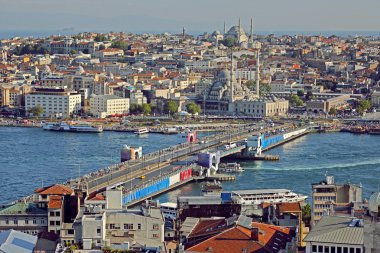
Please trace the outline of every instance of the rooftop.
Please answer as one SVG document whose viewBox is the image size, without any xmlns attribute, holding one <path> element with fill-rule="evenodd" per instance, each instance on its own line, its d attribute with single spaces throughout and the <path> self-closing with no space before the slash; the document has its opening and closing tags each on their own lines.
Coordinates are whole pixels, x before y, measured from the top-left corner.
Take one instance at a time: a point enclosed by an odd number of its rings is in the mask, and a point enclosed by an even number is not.
<svg viewBox="0 0 380 253">
<path fill-rule="evenodd" d="M 37 207 L 37 205 L 33 203 L 29 203 L 19 202 L 4 209 L 0 210 L 0 215 L 12 215 L 39 214 L 46 214 L 46 211 Z"/>
</svg>

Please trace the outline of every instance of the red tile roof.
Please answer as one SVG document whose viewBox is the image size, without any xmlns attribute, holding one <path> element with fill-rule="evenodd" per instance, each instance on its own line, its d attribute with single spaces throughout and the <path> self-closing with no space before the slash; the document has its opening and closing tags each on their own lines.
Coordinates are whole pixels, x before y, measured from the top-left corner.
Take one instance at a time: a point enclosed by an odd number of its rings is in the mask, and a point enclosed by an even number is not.
<svg viewBox="0 0 380 253">
<path fill-rule="evenodd" d="M 35 192 L 40 194 L 41 195 L 72 195 L 74 191 L 70 188 L 64 185 L 57 184 L 55 185 L 54 185 L 42 188 L 36 189 Z"/>
<path fill-rule="evenodd" d="M 48 208 L 51 209 L 57 209 L 62 207 L 62 197 L 60 196 L 51 196 L 49 197 Z"/>
<path fill-rule="evenodd" d="M 92 198 L 89 200 L 105 200 L 105 197 L 101 194 L 97 194 Z"/>
<path fill-rule="evenodd" d="M 301 212 L 301 210 L 300 203 L 280 203 L 282 204 L 278 204 L 279 211 L 280 213 L 287 212 Z"/>
</svg>

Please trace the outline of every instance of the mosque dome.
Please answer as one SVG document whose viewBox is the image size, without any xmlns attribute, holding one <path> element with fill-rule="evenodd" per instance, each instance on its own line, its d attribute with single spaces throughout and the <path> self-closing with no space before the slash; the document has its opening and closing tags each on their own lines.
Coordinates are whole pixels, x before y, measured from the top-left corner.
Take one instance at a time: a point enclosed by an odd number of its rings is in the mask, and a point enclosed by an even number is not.
<svg viewBox="0 0 380 253">
<path fill-rule="evenodd" d="M 217 30 L 213 32 L 212 35 L 212 36 L 216 36 L 221 35 L 221 32 Z"/>
<path fill-rule="evenodd" d="M 236 38 L 238 38 L 240 34 L 241 35 L 245 35 L 245 32 L 243 28 L 238 26 L 234 26 L 232 27 L 231 27 L 227 33 L 227 36 L 232 36 Z"/>
<path fill-rule="evenodd" d="M 378 213 L 379 208 L 380 204 L 380 192 L 374 192 L 376 193 L 372 194 L 370 198 L 368 203 L 369 211 L 372 213 Z"/>
</svg>

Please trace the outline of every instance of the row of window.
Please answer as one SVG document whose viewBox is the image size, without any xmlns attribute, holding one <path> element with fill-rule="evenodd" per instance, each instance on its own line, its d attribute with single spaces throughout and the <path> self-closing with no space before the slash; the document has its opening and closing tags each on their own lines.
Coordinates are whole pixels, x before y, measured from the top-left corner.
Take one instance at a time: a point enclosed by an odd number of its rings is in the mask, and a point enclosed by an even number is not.
<svg viewBox="0 0 380 253">
<path fill-rule="evenodd" d="M 14 225 L 18 225 L 19 221 L 17 218 L 15 218 L 12 220 Z M 30 221 L 28 218 L 25 218 L 24 220 L 24 224 L 28 225 Z M 37 219 L 34 218 L 31 220 L 32 224 L 36 225 L 37 223 Z M 5 220 L 5 224 L 8 225 L 9 225 L 11 221 L 9 221 L 11 220 L 6 218 Z M 45 219 L 41 219 L 41 224 L 45 224 Z"/>
<path fill-rule="evenodd" d="M 123 224 L 123 228 L 126 230 L 134 230 L 135 228 L 134 229 L 134 224 L 130 223 L 126 224 Z M 120 229 L 120 225 L 118 224 L 110 224 L 106 226 L 108 227 L 106 228 L 113 229 Z M 159 224 L 153 224 L 152 227 L 153 230 L 159 230 Z M 137 224 L 137 230 L 141 230 L 142 228 L 141 224 L 139 224 L 141 223 Z"/>
<path fill-rule="evenodd" d="M 360 253 L 362 252 L 361 248 L 348 247 L 334 246 L 313 245 L 312 245 L 312 253 Z"/>
<path fill-rule="evenodd" d="M 336 198 L 332 196 L 317 196 L 316 198 L 315 196 L 315 201 L 336 201 Z"/>
</svg>

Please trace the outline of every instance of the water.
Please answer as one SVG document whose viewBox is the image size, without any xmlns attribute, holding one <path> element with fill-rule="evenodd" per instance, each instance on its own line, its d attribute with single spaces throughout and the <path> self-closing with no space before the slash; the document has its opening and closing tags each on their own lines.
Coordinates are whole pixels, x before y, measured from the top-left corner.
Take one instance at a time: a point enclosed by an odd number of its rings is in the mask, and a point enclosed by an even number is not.
<svg viewBox="0 0 380 253">
<path fill-rule="evenodd" d="M 150 134 L 143 136 L 137 136 L 133 133 L 113 132 L 105 132 L 98 134 L 90 134 L 60 133 L 47 131 L 37 128 L 8 128 L 0 127 L 0 204 L 8 203 L 18 198 L 31 194 L 35 188 L 52 184 L 64 182 L 71 178 L 76 178 L 79 174 L 84 174 L 104 167 L 110 164 L 119 162 L 120 158 L 120 151 L 124 144 L 135 146 L 142 146 L 144 153 L 149 153 L 159 149 L 185 142 L 187 138 L 182 138 L 182 135 L 168 135 Z M 201 137 L 208 133 L 199 133 L 198 136 Z"/>
<path fill-rule="evenodd" d="M 27 128 L 0 128 L 0 203 L 4 204 L 32 193 L 35 188 L 65 181 L 70 178 L 93 171 L 119 161 L 120 150 L 123 145 L 142 146 L 145 153 L 180 143 L 187 140 L 179 135 L 166 135 L 150 134 L 145 137 L 139 137 L 131 133 L 107 132 L 96 134 L 59 133 Z M 335 181 L 343 183 L 348 181 L 358 184 L 363 183 L 364 197 L 369 198 L 370 194 L 378 189 L 379 182 L 380 148 L 380 136 L 356 135 L 345 133 L 335 133 L 331 134 L 310 134 L 272 150 L 267 153 L 280 155 L 281 160 L 277 162 L 270 162 L 266 161 L 243 163 L 246 171 L 238 176 L 236 182 L 223 182 L 223 189 L 228 190 L 263 188 L 288 188 L 300 193 L 311 195 L 311 183 L 316 183 L 323 179 L 326 172 L 335 176 Z M 175 201 L 178 194 L 189 195 L 200 194 L 200 184 L 190 184 L 159 197 L 160 201 Z"/>
<path fill-rule="evenodd" d="M 269 151 L 268 154 L 279 154 L 281 158 L 279 162 L 260 161 L 241 163 L 246 171 L 237 176 L 237 181 L 233 182 L 222 182 L 223 190 L 237 190 L 267 188 L 284 188 L 293 190 L 296 192 L 311 196 L 311 184 L 319 182 L 325 178 L 325 173 L 335 176 L 335 182 L 342 183 L 350 182 L 363 185 L 363 197 L 368 199 L 374 191 L 378 191 L 378 187 L 380 182 L 380 144 L 379 146 L 380 136 L 360 135 L 356 135 L 348 133 L 333 133 L 329 134 L 311 134 L 298 139 Z M 175 202 L 178 195 L 200 195 L 200 183 L 194 183 L 161 196 L 158 198 L 162 202 L 170 201 Z"/>
</svg>

